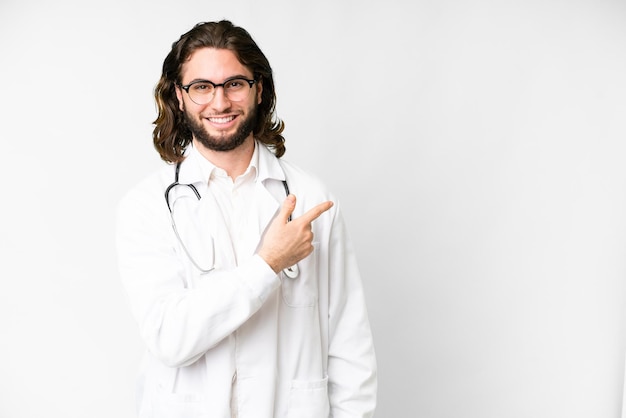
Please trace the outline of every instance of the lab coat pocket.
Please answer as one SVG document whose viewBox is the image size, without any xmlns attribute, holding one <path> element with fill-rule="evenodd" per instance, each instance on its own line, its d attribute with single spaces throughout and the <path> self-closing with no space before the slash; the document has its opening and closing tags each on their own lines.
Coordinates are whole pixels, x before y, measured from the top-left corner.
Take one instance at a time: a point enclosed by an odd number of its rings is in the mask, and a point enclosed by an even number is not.
<svg viewBox="0 0 626 418">
<path fill-rule="evenodd" d="M 316 306 L 318 289 L 317 282 L 317 242 L 313 242 L 314 250 L 310 255 L 298 263 L 299 274 L 294 278 L 290 278 L 283 271 L 281 274 L 281 291 L 283 300 L 286 305 L 293 308 L 304 308 Z"/>
<path fill-rule="evenodd" d="M 209 418 L 213 417 L 207 396 L 191 393 L 172 393 L 164 387 L 158 387 L 153 410 L 153 418 Z"/>
<path fill-rule="evenodd" d="M 328 377 L 321 380 L 309 381 L 293 380 L 291 386 L 289 396 L 289 401 L 288 405 L 287 418 L 328 418 L 330 411 L 328 395 Z"/>
</svg>

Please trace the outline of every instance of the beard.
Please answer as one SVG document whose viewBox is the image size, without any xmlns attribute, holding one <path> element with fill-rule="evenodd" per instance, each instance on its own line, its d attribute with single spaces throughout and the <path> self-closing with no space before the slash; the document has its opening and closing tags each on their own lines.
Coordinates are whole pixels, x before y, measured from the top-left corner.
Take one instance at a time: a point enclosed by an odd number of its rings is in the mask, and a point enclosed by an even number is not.
<svg viewBox="0 0 626 418">
<path fill-rule="evenodd" d="M 258 105 L 256 103 L 249 113 L 247 117 L 241 121 L 236 131 L 230 135 L 225 134 L 215 135 L 211 135 L 206 128 L 185 109 L 183 113 L 185 122 L 195 139 L 199 141 L 202 145 L 208 149 L 215 151 L 229 151 L 241 146 L 252 132 L 256 122 Z"/>
</svg>

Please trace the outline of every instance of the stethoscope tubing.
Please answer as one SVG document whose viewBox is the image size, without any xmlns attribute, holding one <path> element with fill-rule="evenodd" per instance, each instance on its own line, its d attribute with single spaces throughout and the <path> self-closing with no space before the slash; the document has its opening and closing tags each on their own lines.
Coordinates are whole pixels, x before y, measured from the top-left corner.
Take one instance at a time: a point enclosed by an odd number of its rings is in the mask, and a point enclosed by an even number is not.
<svg viewBox="0 0 626 418">
<path fill-rule="evenodd" d="M 215 269 L 214 266 L 209 269 L 204 269 L 198 265 L 191 255 L 184 243 L 177 229 L 173 214 L 172 207 L 170 203 L 169 196 L 172 189 L 178 186 L 185 186 L 190 188 L 194 193 L 199 201 L 202 197 L 196 187 L 192 184 L 183 184 L 179 183 L 179 173 L 181 164 L 180 162 L 176 164 L 174 181 L 166 189 L 164 195 L 171 219 L 171 224 L 176 237 L 190 261 L 199 271 L 205 274 Z M 296 264 L 283 270 L 284 275 L 291 279 L 297 278 L 299 274 L 299 269 L 297 263 Z M 287 181 L 283 179 L 282 183 L 285 191 L 287 197 L 290 193 Z M 288 220 L 289 222 L 293 219 L 290 213 Z M 212 246 L 213 250 L 214 253 L 214 246 Z"/>
</svg>

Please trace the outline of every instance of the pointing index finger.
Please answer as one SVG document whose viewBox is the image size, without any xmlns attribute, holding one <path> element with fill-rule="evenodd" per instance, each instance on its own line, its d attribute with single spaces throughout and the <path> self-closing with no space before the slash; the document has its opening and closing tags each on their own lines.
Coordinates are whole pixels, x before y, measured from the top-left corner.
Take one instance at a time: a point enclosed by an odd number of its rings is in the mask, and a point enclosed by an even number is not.
<svg viewBox="0 0 626 418">
<path fill-rule="evenodd" d="M 321 203 L 310 209 L 299 218 L 304 221 L 310 223 L 317 218 L 323 213 L 330 209 L 333 205 L 333 201 L 327 201 L 322 203 Z"/>
</svg>

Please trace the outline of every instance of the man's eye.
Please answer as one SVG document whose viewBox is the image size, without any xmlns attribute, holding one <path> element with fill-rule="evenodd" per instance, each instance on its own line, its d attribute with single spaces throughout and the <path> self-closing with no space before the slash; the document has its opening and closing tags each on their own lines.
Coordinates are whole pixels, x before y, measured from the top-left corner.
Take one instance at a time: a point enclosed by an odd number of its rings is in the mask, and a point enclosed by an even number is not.
<svg viewBox="0 0 626 418">
<path fill-rule="evenodd" d="M 243 80 L 235 79 L 236 80 L 232 80 L 227 83 L 226 86 L 229 89 L 234 90 L 242 88 L 244 86 L 244 82 Z"/>
<path fill-rule="evenodd" d="M 211 91 L 213 87 L 211 84 L 207 83 L 198 83 L 191 86 L 191 87 L 194 91 L 201 92 L 207 92 Z"/>
</svg>

